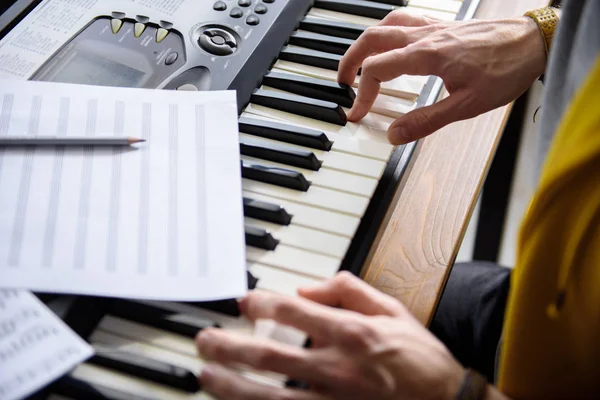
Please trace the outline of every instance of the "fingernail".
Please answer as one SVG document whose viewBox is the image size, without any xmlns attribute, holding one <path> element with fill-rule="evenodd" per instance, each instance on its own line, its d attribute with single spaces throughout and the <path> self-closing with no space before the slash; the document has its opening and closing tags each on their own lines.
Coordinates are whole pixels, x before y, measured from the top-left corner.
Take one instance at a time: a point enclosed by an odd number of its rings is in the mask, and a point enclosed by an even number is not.
<svg viewBox="0 0 600 400">
<path fill-rule="evenodd" d="M 246 313 L 246 312 L 248 305 L 247 297 L 243 297 L 245 298 L 238 299 L 238 307 L 240 311 L 242 314 Z"/>
<path fill-rule="evenodd" d="M 210 342 L 210 332 L 209 328 L 206 328 L 199 332 L 196 338 L 196 342 L 199 348 L 205 345 Z"/>
<path fill-rule="evenodd" d="M 353 108 L 352 108 L 348 111 L 347 116 L 347 118 L 348 120 L 352 120 L 354 113 L 355 113 Z"/>
<path fill-rule="evenodd" d="M 392 129 L 388 133 L 388 138 L 391 143 L 395 145 L 402 144 L 404 144 L 405 134 L 405 129 L 401 127 L 400 127 Z"/>
<path fill-rule="evenodd" d="M 205 380 L 207 380 L 213 378 L 215 374 L 214 369 L 211 365 L 207 364 L 203 366 L 199 379 L 200 378 L 201 382 Z"/>
</svg>

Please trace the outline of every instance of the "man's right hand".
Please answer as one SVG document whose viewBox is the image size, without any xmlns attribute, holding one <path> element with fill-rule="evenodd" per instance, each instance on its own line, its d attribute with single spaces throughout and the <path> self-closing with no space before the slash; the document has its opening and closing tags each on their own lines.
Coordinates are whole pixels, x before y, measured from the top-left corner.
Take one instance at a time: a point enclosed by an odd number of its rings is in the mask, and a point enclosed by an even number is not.
<svg viewBox="0 0 600 400">
<path fill-rule="evenodd" d="M 371 108 L 378 94 L 381 82 L 389 81 L 402 75 L 435 75 L 442 78 L 450 96 L 430 106 L 419 108 L 397 119 L 388 129 L 388 138 L 392 144 L 404 144 L 426 136 L 453 122 L 474 117 L 515 100 L 520 95 L 543 73 L 546 65 L 546 55 L 543 41 L 536 23 L 528 17 L 498 20 L 472 20 L 464 22 L 444 22 L 426 17 L 412 16 L 396 10 L 375 26 L 368 28 L 347 51 L 340 64 L 338 80 L 343 83 L 352 84 L 359 68 L 362 68 L 357 97 L 348 117 L 353 122 L 363 118 Z"/>
</svg>

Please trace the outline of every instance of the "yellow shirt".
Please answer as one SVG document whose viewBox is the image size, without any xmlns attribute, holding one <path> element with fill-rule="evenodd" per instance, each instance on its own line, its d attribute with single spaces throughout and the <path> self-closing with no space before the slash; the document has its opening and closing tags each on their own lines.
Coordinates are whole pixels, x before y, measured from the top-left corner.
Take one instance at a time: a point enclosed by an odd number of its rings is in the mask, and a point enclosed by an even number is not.
<svg viewBox="0 0 600 400">
<path fill-rule="evenodd" d="M 521 227 L 519 240 L 517 265 L 513 273 L 506 317 L 498 386 L 501 391 L 512 398 L 568 399 L 600 398 L 600 61 L 599 57 L 568 108 L 560 124 L 542 173 L 540 184 Z"/>
</svg>

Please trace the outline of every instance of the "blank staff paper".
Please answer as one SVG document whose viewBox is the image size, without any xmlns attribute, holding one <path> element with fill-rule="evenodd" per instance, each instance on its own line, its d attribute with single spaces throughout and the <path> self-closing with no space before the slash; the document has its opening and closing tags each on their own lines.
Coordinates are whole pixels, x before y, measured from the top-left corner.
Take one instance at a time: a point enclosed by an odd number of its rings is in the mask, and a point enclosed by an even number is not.
<svg viewBox="0 0 600 400">
<path fill-rule="evenodd" d="M 183 92 L 100 87 L 38 82 L 2 81 L 0 85 L 0 136 L 99 136 L 138 137 L 147 141 L 138 145 L 107 147 L 0 147 L 0 286 L 55 292 L 168 300 L 208 300 L 241 296 L 246 289 L 241 183 L 235 92 Z"/>
</svg>

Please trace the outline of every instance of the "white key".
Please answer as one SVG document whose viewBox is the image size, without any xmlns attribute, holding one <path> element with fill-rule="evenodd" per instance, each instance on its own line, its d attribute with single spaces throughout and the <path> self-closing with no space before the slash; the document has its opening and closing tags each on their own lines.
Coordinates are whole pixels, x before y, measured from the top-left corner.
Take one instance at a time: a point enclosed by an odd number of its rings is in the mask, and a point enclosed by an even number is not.
<svg viewBox="0 0 600 400">
<path fill-rule="evenodd" d="M 369 121 L 369 116 L 364 120 L 357 123 L 349 122 L 344 126 L 342 126 L 282 111 L 250 103 L 244 111 L 250 114 L 264 116 L 283 123 L 292 123 L 301 126 L 322 131 L 329 135 L 329 133 L 334 133 L 354 139 L 359 140 L 369 140 L 388 144 L 387 133 L 387 126 L 382 129 L 377 129 L 367 125 L 365 122 Z"/>
<path fill-rule="evenodd" d="M 412 76 L 404 75 L 390 81 L 381 83 L 380 93 L 387 94 L 396 97 L 404 98 L 415 101 L 419 96 L 429 77 L 427 76 Z M 310 66 L 283 60 L 278 60 L 274 65 L 275 68 L 321 79 L 337 82 L 337 72 L 322 68 Z M 353 83 L 353 87 L 358 87 L 360 78 L 358 75 Z"/>
<path fill-rule="evenodd" d="M 250 261 L 283 269 L 310 276 L 317 278 L 329 278 L 334 276 L 340 268 L 341 260 L 337 258 L 320 254 L 311 253 L 303 250 L 280 244 L 274 251 L 270 251 L 251 247 L 246 247 L 246 258 Z"/>
<path fill-rule="evenodd" d="M 143 342 L 135 341 L 107 332 L 96 330 L 92 335 L 90 339 L 95 348 L 108 348 L 130 353 L 186 369 L 196 375 L 200 374 L 206 362 L 197 355 L 193 357 L 162 349 Z M 273 374 L 257 373 L 249 371 L 244 371 L 244 375 L 252 379 L 276 386 L 282 386 L 286 380 L 284 376 Z"/>
<path fill-rule="evenodd" d="M 316 186 L 311 186 L 307 192 L 304 192 L 250 180 L 243 178 L 242 183 L 243 190 L 250 192 L 262 194 L 272 197 L 284 199 L 315 207 L 318 207 L 355 216 L 361 218 L 364 214 L 368 206 L 369 200 L 363 197 L 323 188 Z"/>
<path fill-rule="evenodd" d="M 462 6 L 462 2 L 457 0 L 409 0 L 409 6 L 414 7 L 426 8 L 429 9 L 457 14 L 460 10 Z"/>
<path fill-rule="evenodd" d="M 248 333 L 238 330 L 228 321 L 234 320 L 246 327 L 248 325 L 248 321 L 242 317 L 236 318 L 225 316 L 225 321 L 217 319 L 223 315 L 206 310 L 200 309 L 194 306 L 188 304 L 167 302 L 146 302 L 144 303 L 157 305 L 175 312 L 183 314 L 209 316 L 214 313 L 215 318 L 211 317 L 210 318 L 224 323 L 220 323 L 222 329 L 244 335 L 251 335 L 256 338 L 276 340 L 289 345 L 302 345 L 302 340 L 299 335 L 288 335 L 280 336 L 277 330 L 265 329 L 260 322 L 261 320 L 256 321 L 253 325 L 253 333 Z"/>
<path fill-rule="evenodd" d="M 322 280 L 302 275 L 296 274 L 292 272 L 252 262 L 249 262 L 247 268 L 258 280 L 257 288 L 273 292 L 284 295 L 293 296 L 297 296 L 297 289 L 301 287 L 310 287 L 322 282 Z"/>
<path fill-rule="evenodd" d="M 240 133 L 240 138 L 244 143 L 258 145 L 274 145 L 283 147 L 289 149 L 294 149 L 304 151 L 311 151 L 322 164 L 321 169 L 313 173 L 317 173 L 324 169 L 340 171 L 342 173 L 358 175 L 376 180 L 380 178 L 386 166 L 386 162 L 337 151 L 326 151 L 315 149 L 293 144 L 285 143 L 275 140 L 256 136 L 244 133 Z"/>
<path fill-rule="evenodd" d="M 243 196 L 251 198 L 260 201 L 276 204 L 284 208 L 288 213 L 292 215 L 292 224 L 303 226 L 343 236 L 343 237 L 352 238 L 360 222 L 359 218 L 352 216 L 305 205 L 282 199 L 251 192 L 244 191 Z"/>
<path fill-rule="evenodd" d="M 379 94 L 374 103 L 371 109 L 371 113 L 380 114 L 395 119 L 399 118 L 418 107 L 415 101 L 404 99 L 383 94 Z"/>
<path fill-rule="evenodd" d="M 374 104 L 371 109 L 372 113 L 384 115 L 395 119 L 415 109 L 417 105 L 415 101 L 404 99 L 383 94 L 379 94 Z M 277 72 L 298 76 L 303 76 L 300 74 L 273 68 L 272 71 Z"/>
<path fill-rule="evenodd" d="M 358 124 L 362 126 L 363 125 L 376 130 L 381 131 L 387 131 L 390 125 L 395 119 L 386 116 L 372 113 L 368 113 Z M 261 86 L 260 89 L 267 91 L 295 95 L 289 92 L 267 86 Z M 344 112 L 347 114 L 349 110 L 348 108 L 343 108 Z M 330 127 L 333 129 L 335 127 Z M 335 126 L 338 127 L 338 125 Z"/>
<path fill-rule="evenodd" d="M 95 347 L 104 348 L 108 348 L 143 356 L 153 360 L 166 363 L 186 369 L 197 375 L 200 373 L 205 362 L 198 356 L 191 356 L 178 353 L 154 346 L 147 343 L 126 338 L 98 329 L 90 336 L 90 341 Z"/>
<path fill-rule="evenodd" d="M 244 318 L 234 317 L 183 303 L 172 302 L 140 301 L 140 303 L 147 304 L 162 308 L 177 313 L 180 318 L 173 318 L 174 320 L 184 322 L 187 318 L 191 318 L 199 320 L 204 320 L 218 323 L 223 329 L 245 335 L 252 335 L 254 331 L 254 327 L 253 323 Z"/>
<path fill-rule="evenodd" d="M 255 143 L 268 143 L 301 150 L 312 151 L 319 160 L 323 162 L 323 167 L 372 178 L 378 180 L 382 175 L 387 164 L 383 161 L 335 151 L 325 151 L 282 142 L 270 139 L 259 137 L 252 135 L 241 133 L 240 136 L 245 141 Z"/>
<path fill-rule="evenodd" d="M 99 326 L 99 330 L 118 336 L 157 347 L 170 352 L 181 354 L 185 356 L 197 357 L 197 351 L 195 343 L 191 338 L 116 317 L 105 316 Z M 195 316 L 216 322 L 224 329 L 228 331 L 247 336 L 256 336 L 254 324 L 243 317 L 232 317 L 202 309 L 189 305 L 167 302 L 149 302 L 143 302 L 144 303 L 155 305 L 176 312 L 190 316 Z"/>
<path fill-rule="evenodd" d="M 332 143 L 333 141 L 332 151 L 337 151 L 375 159 L 387 162 L 395 148 L 394 146 L 388 143 L 381 143 L 368 140 L 361 140 L 349 137 L 328 131 L 327 136 Z M 281 120 L 261 115 L 244 112 L 242 115 L 250 118 L 277 122 L 281 122 Z M 300 126 L 300 124 L 294 123 L 291 121 L 284 122 L 289 125 Z"/>
<path fill-rule="evenodd" d="M 350 14 L 316 8 L 314 8 L 307 14 L 310 16 L 330 20 L 353 23 L 368 26 L 376 26 L 381 20 L 366 17 L 358 16 Z M 402 11 L 412 15 L 423 15 L 428 16 L 445 21 L 452 21 L 456 19 L 457 11 L 444 11 L 441 9 L 434 9 L 430 7 L 426 8 L 409 4 L 408 6 L 399 8 Z M 445 8 L 456 8 L 456 4 L 451 4 Z"/>
<path fill-rule="evenodd" d="M 308 12 L 307 16 L 350 23 L 368 26 L 372 26 L 376 25 L 381 21 L 377 19 L 334 11 L 314 7 Z"/>
<path fill-rule="evenodd" d="M 197 393 L 191 394 L 176 390 L 148 381 L 93 365 L 87 364 L 81 364 L 70 374 L 75 378 L 80 379 L 90 383 L 94 383 L 100 385 L 150 399 L 195 400 L 212 400 L 212 397 L 201 391 Z"/>
<path fill-rule="evenodd" d="M 342 259 L 345 255 L 351 242 L 351 239 L 311 229 L 293 225 L 283 226 L 249 218 L 244 219 L 246 225 L 263 229 L 271 233 L 274 238 L 280 241 L 280 244 L 305 250 L 311 252 L 323 254 Z"/>
<path fill-rule="evenodd" d="M 193 340 L 183 336 L 120 318 L 109 316 L 105 316 L 100 323 L 98 328 L 103 331 L 111 333 L 115 335 L 148 344 L 170 351 L 193 357 L 197 356 L 197 350 Z M 249 333 L 253 333 L 253 328 Z"/>
<path fill-rule="evenodd" d="M 306 179 L 310 181 L 312 185 L 362 196 L 367 198 L 371 198 L 376 188 L 378 181 L 374 179 L 322 167 L 319 171 L 308 170 L 284 164 L 272 162 L 256 158 L 241 155 L 241 159 L 252 163 L 278 168 L 282 168 L 302 173 Z"/>
<path fill-rule="evenodd" d="M 455 21 L 457 14 L 453 12 L 449 12 L 418 7 L 412 6 L 402 7 L 402 11 L 408 14 L 413 15 L 422 16 L 426 16 L 442 20 L 443 21 Z"/>
</svg>

